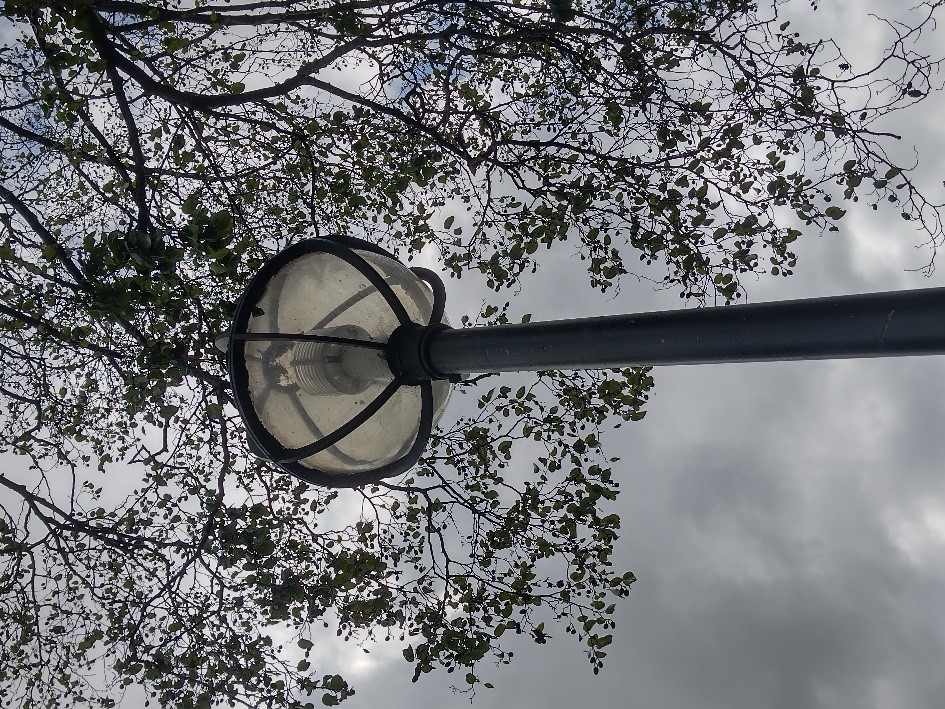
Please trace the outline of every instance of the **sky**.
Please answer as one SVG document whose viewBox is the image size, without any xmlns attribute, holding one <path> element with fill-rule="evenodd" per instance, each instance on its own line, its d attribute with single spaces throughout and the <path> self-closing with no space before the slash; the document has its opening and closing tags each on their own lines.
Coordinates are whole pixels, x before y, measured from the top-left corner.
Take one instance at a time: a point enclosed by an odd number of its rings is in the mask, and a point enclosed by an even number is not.
<svg viewBox="0 0 945 709">
<path fill-rule="evenodd" d="M 615 468 L 622 489 L 617 508 L 624 520 L 614 565 L 633 570 L 639 580 L 618 606 L 616 636 L 601 674 L 594 677 L 579 644 L 561 628 L 547 628 L 553 638 L 546 646 L 522 642 L 512 665 L 484 672 L 497 688 L 479 690 L 474 704 L 482 708 L 543 709 L 573 706 L 722 709 L 838 708 L 915 709 L 945 706 L 945 476 L 945 357 L 745 364 L 657 368 L 646 419 L 611 432 L 603 440 L 606 452 L 623 458 Z M 750 302 L 944 286 L 944 270 L 927 277 L 915 271 L 931 258 L 918 236 L 897 214 L 851 210 L 837 234 L 797 241 L 798 264 L 794 276 L 746 282 Z M 535 320 L 679 308 L 676 292 L 654 292 L 650 284 L 625 280 L 618 297 L 596 295 L 576 284 L 583 275 L 582 262 L 564 252 L 545 264 L 513 303 L 518 312 L 531 312 Z M 339 668 L 358 690 L 346 706 L 397 709 L 420 706 L 468 707 L 469 697 L 449 689 L 459 678 L 436 671 L 415 685 L 398 646 L 379 644 L 341 651 L 348 665 Z M 888 36 L 868 12 L 895 13 L 901 4 L 877 0 L 831 0 L 812 13 L 808 1 L 792 4 L 790 16 L 797 31 L 834 38 L 850 55 L 868 59 Z M 904 135 L 904 157 L 918 147 L 923 183 L 933 197 L 942 197 L 945 98 L 939 93 L 889 125 Z M 477 307 L 482 296 L 464 280 L 449 283 L 448 311 L 454 322 Z"/>
</svg>

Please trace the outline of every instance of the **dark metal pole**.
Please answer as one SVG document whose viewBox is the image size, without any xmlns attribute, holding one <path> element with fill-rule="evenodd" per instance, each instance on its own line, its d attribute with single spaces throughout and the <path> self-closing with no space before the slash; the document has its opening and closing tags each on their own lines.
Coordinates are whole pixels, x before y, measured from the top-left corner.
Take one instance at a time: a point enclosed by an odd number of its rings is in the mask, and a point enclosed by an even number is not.
<svg viewBox="0 0 945 709">
<path fill-rule="evenodd" d="M 753 304 L 460 329 L 443 329 L 429 332 L 421 349 L 425 368 L 440 375 L 489 372 L 613 368 L 633 366 L 945 354 L 945 288 L 927 289 Z"/>
</svg>

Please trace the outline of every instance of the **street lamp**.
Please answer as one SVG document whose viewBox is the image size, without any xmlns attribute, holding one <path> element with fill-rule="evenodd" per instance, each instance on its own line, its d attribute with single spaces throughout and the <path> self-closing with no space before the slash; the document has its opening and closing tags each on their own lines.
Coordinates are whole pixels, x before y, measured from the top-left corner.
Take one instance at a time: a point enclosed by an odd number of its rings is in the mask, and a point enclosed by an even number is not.
<svg viewBox="0 0 945 709">
<path fill-rule="evenodd" d="M 251 281 L 237 305 L 230 332 L 221 337 L 236 402 L 253 451 L 307 482 L 328 487 L 355 487 L 405 472 L 417 462 L 446 406 L 452 385 L 467 373 L 612 368 L 631 366 L 945 354 L 945 288 L 927 289 L 673 311 L 457 329 L 450 328 L 444 313 L 445 291 L 439 278 L 429 269 L 408 268 L 383 248 L 352 237 L 335 236 L 298 242 L 269 260 Z"/>
</svg>

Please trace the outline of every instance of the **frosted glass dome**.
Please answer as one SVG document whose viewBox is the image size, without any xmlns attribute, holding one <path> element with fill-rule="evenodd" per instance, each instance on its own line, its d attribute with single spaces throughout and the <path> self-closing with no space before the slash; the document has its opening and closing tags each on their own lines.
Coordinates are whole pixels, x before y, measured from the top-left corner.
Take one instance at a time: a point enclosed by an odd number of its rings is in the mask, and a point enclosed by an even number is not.
<svg viewBox="0 0 945 709">
<path fill-rule="evenodd" d="M 358 240 L 313 239 L 294 245 L 263 266 L 236 307 L 229 351 L 230 371 L 237 402 L 254 450 L 305 480 L 328 486 L 355 486 L 402 472 L 414 464 L 445 408 L 451 389 L 449 381 L 439 380 L 410 385 L 394 375 L 387 362 L 386 345 L 392 333 L 401 325 L 447 323 L 424 270 L 411 270 L 378 247 Z"/>
</svg>

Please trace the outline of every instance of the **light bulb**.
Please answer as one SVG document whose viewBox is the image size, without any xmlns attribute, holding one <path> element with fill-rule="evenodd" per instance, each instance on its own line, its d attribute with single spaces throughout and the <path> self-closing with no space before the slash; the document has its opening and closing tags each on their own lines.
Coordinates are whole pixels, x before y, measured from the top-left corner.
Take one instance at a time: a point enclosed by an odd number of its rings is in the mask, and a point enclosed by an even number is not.
<svg viewBox="0 0 945 709">
<path fill-rule="evenodd" d="M 301 341 L 293 347 L 289 370 L 301 390 L 314 395 L 352 395 L 361 393 L 378 380 L 390 380 L 392 375 L 383 350 L 336 342 Z M 371 336 L 367 331 L 357 325 L 343 325 L 338 327 L 312 330 L 308 334 L 336 337 L 358 340 L 371 341 Z"/>
</svg>

